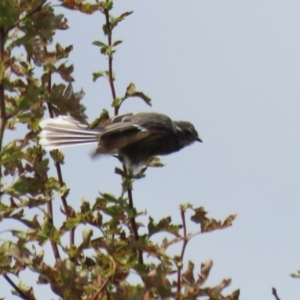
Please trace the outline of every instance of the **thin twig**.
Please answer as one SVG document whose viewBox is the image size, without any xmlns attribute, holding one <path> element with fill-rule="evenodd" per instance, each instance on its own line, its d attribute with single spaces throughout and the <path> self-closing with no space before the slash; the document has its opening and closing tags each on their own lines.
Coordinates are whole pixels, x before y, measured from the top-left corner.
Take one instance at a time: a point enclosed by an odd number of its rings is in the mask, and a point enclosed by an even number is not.
<svg viewBox="0 0 300 300">
<path fill-rule="evenodd" d="M 0 153 L 2 150 L 2 146 L 5 128 L 6 122 L 7 120 L 5 106 L 5 100 L 4 85 L 3 80 L 4 82 L 4 76 L 1 76 L 0 85 Z M 0 61 L 4 62 L 5 49 L 4 44 L 5 46 L 5 35 L 4 26 L 0 26 Z M 1 164 L 0 167 L 0 180 L 2 179 L 2 175 Z M 1 187 L 1 183 L 0 181 L 0 185 Z M 3 75 L 5 74 L 0 74 Z"/>
<path fill-rule="evenodd" d="M 49 219 L 49 223 L 50 221 L 53 226 L 53 212 L 52 201 L 48 201 L 46 205 L 48 214 L 50 218 Z M 50 240 L 50 242 L 54 255 L 55 258 L 58 259 L 60 258 L 60 255 L 58 247 L 56 243 Z"/>
<path fill-rule="evenodd" d="M 113 68 L 112 63 L 113 59 L 113 55 L 112 54 L 108 56 L 109 78 L 109 82 L 113 99 L 113 101 L 116 97 L 116 94 L 114 84 Z M 104 8 L 104 13 L 105 15 L 107 32 L 108 40 L 108 46 L 111 47 L 112 43 L 112 35 L 111 24 L 109 18 L 109 11 L 105 9 Z M 116 105 L 114 111 L 115 116 L 118 115 L 119 109 L 118 105 L 117 107 Z"/>
<path fill-rule="evenodd" d="M 187 247 L 188 240 L 187 235 L 187 231 L 185 217 L 185 212 L 182 208 L 180 211 L 181 213 L 181 217 L 183 226 L 184 236 L 183 245 L 180 258 L 181 258 L 181 262 L 182 261 L 184 256 L 186 245 Z"/>
<path fill-rule="evenodd" d="M 130 218 L 132 228 L 135 240 L 138 241 L 139 239 L 139 237 L 137 227 L 134 216 L 133 218 Z M 128 189 L 128 197 L 130 209 L 133 210 L 134 208 L 133 202 L 132 189 Z"/>
<path fill-rule="evenodd" d="M 135 241 L 138 242 L 139 240 L 138 228 L 136 224 L 135 217 L 136 216 L 134 216 L 130 218 L 130 220 L 131 226 Z M 132 193 L 132 189 L 130 186 L 127 190 L 129 205 L 130 208 L 133 212 L 134 210 L 134 206 Z M 142 266 L 144 264 L 143 259 L 143 254 L 142 250 L 138 250 L 139 254 L 139 262 Z M 125 165 L 123 165 L 123 169 L 125 174 L 128 175 L 128 171 Z"/>
<path fill-rule="evenodd" d="M 280 300 L 280 299 L 275 288 L 273 286 L 272 288 L 272 293 L 274 296 L 276 300 Z"/>
<path fill-rule="evenodd" d="M 55 162 L 55 166 L 57 173 L 59 183 L 60 187 L 64 187 L 64 183 L 62 175 L 61 167 L 59 162 Z M 70 209 L 69 209 L 66 197 L 63 195 L 62 194 L 61 199 L 64 209 L 64 211 L 67 217 L 70 217 Z M 75 228 L 74 228 L 70 230 L 70 245 L 74 245 L 75 241 Z M 48 101 L 47 105 L 49 114 L 51 118 L 54 118 L 55 117 L 52 106 Z M 51 85 L 52 87 L 51 78 L 51 74 L 49 74 L 47 86 L 49 94 L 51 93 Z"/>
<path fill-rule="evenodd" d="M 108 58 L 108 68 L 109 74 L 108 78 L 112 95 L 113 101 L 116 97 L 115 87 L 114 84 L 113 67 L 112 63 L 113 59 L 113 55 L 109 55 Z M 103 12 L 105 16 L 108 41 L 108 46 L 111 47 L 112 43 L 112 34 L 111 25 L 109 17 L 109 11 L 106 9 L 104 9 Z M 136 242 L 139 240 L 138 229 L 136 223 L 134 215 L 130 220 L 131 226 L 133 232 L 134 238 Z M 132 188 L 128 188 L 127 191 L 129 203 L 131 210 L 134 210 L 133 198 L 132 193 Z M 143 255 L 142 250 L 139 250 L 139 263 L 143 265 Z M 124 171 L 125 177 L 128 177 L 128 171 L 125 165 L 123 165 L 123 169 Z M 118 115 L 119 111 L 119 106 L 115 106 L 114 112 L 115 116 Z"/>
<path fill-rule="evenodd" d="M 49 221 L 50 221 L 53 226 L 54 215 L 53 217 L 53 212 L 52 201 L 48 201 L 47 204 L 47 211 L 50 217 Z M 51 240 L 50 241 L 50 242 L 54 255 L 55 258 L 58 259 L 60 258 L 60 255 L 58 247 L 56 243 Z M 49 94 L 51 90 L 51 76 L 49 76 L 48 85 L 47 87 L 48 89 Z"/>
<path fill-rule="evenodd" d="M 184 255 L 185 251 L 188 241 L 186 224 L 185 215 L 185 211 L 181 208 L 180 210 L 183 228 L 183 243 L 180 257 L 180 261 L 177 266 L 177 296 L 178 300 L 180 298 L 181 288 L 181 273 Z"/>
<path fill-rule="evenodd" d="M 106 286 L 109 279 L 109 276 L 103 283 L 99 289 L 99 291 L 93 296 L 91 300 L 96 300 L 97 298 L 105 287 Z"/>
<path fill-rule="evenodd" d="M 11 30 L 18 26 L 20 23 L 24 21 L 28 18 L 34 14 L 39 11 L 46 2 L 48 0 L 42 0 L 40 4 L 34 9 L 22 18 L 18 20 L 12 25 L 5 30 L 5 35 Z"/>
<path fill-rule="evenodd" d="M 8 283 L 14 288 L 22 299 L 27 300 L 29 299 L 25 293 L 17 287 L 13 281 L 8 277 L 9 276 L 5 274 L 4 276 L 3 274 L 3 276 Z"/>
</svg>

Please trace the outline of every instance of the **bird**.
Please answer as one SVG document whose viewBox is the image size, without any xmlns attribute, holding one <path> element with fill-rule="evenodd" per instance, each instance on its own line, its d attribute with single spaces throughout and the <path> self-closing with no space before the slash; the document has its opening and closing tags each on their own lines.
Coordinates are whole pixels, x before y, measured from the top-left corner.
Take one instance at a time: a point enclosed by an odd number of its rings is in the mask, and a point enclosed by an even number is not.
<svg viewBox="0 0 300 300">
<path fill-rule="evenodd" d="M 80 122 L 70 116 L 65 115 L 43 120 L 39 124 L 42 130 L 40 133 L 40 143 L 45 149 L 50 151 L 56 149 L 72 146 L 83 145 L 93 143 L 99 143 L 93 156 L 110 154 L 118 157 L 121 161 L 130 167 L 145 165 L 150 158 L 155 156 L 166 155 L 176 152 L 195 142 L 202 142 L 195 128 L 190 122 L 184 121 L 173 121 L 167 116 L 161 113 L 147 112 L 141 112 L 139 113 L 127 113 L 113 117 L 99 124 L 95 127 L 91 128 L 86 124 Z"/>
</svg>

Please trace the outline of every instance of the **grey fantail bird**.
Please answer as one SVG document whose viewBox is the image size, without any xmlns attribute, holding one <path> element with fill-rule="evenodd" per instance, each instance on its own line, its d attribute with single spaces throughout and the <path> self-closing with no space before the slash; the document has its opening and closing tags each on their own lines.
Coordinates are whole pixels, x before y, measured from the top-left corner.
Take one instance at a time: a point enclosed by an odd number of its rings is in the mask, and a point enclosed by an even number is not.
<svg viewBox="0 0 300 300">
<path fill-rule="evenodd" d="M 171 154 L 191 144 L 196 141 L 202 142 L 197 132 L 191 123 L 183 121 L 172 121 L 168 116 L 157 113 L 126 113 L 128 114 L 119 115 L 99 124 L 95 128 L 91 129 L 85 124 L 81 123 L 69 116 L 61 116 L 54 118 L 41 121 L 40 126 L 42 130 L 40 134 L 40 144 L 44 145 L 45 149 L 50 150 L 59 149 L 65 147 L 93 143 L 99 143 L 94 155 L 109 154 L 116 155 L 125 163 L 130 166 L 136 166 L 146 164 L 149 159 L 154 156 Z"/>
</svg>

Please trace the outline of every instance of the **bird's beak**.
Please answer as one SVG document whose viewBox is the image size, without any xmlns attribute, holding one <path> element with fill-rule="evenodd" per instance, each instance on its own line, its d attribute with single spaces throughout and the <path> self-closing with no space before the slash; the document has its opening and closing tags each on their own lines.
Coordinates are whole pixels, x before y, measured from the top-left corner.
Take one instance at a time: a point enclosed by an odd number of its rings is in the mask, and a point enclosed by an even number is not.
<svg viewBox="0 0 300 300">
<path fill-rule="evenodd" d="M 202 143 L 203 142 L 199 137 L 195 140 Z"/>
</svg>

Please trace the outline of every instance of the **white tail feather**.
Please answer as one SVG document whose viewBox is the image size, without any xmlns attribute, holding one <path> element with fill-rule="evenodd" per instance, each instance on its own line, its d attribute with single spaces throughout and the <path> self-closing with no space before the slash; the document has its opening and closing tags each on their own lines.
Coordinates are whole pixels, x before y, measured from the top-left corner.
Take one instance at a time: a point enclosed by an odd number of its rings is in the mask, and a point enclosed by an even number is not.
<svg viewBox="0 0 300 300">
<path fill-rule="evenodd" d="M 99 136 L 102 134 L 100 129 L 97 130 L 89 129 L 87 125 L 81 123 L 71 117 L 67 116 L 59 116 L 59 117 L 51 119 L 44 120 L 40 122 L 40 126 L 42 130 L 40 134 L 40 144 L 43 145 L 46 150 L 51 150 L 58 149 L 66 147 L 82 145 L 90 144 L 99 142 Z"/>
</svg>

